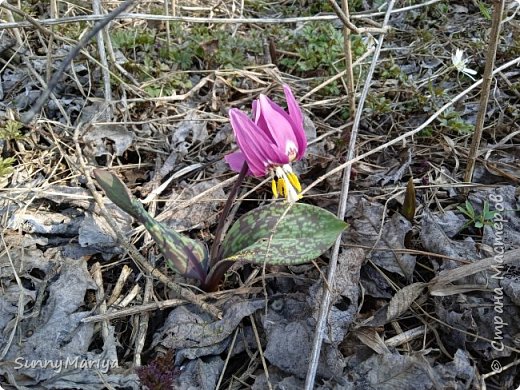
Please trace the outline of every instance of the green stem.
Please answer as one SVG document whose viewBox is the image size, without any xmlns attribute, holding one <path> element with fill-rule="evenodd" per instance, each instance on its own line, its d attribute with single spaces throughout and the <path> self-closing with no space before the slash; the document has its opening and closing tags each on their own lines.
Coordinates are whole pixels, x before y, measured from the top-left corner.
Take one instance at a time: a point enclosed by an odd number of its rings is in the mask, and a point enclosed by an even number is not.
<svg viewBox="0 0 520 390">
<path fill-rule="evenodd" d="M 215 233 L 215 237 L 210 251 L 210 264 L 209 268 L 210 270 L 219 262 L 221 254 L 219 249 L 225 223 L 237 194 L 240 187 L 248 171 L 248 165 L 245 161 L 240 172 L 236 181 L 230 192 L 227 200 L 223 210 L 220 216 L 219 222 Z"/>
</svg>

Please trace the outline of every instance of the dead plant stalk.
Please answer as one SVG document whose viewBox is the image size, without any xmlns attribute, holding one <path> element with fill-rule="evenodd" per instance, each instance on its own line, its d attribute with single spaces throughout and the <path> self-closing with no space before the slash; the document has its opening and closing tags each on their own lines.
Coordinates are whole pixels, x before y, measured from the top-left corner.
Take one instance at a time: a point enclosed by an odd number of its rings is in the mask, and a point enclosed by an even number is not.
<svg viewBox="0 0 520 390">
<path fill-rule="evenodd" d="M 495 0 L 493 3 L 493 15 L 490 40 L 487 54 L 480 99 L 479 108 L 476 119 L 475 130 L 469 152 L 467 165 L 464 177 L 464 182 L 471 182 L 476 161 L 479 147 L 482 136 L 485 117 L 489 96 L 498 43 L 500 35 L 500 31 L 505 1 L 503 0 Z"/>
<path fill-rule="evenodd" d="M 313 344 L 305 385 L 305 390 L 312 390 L 314 386 L 314 382 L 317 371 L 322 342 L 324 337 L 325 327 L 329 311 L 329 307 L 332 299 L 332 290 L 335 283 L 336 271 L 342 235 L 340 235 L 336 241 L 331 256 L 327 278 L 327 283 L 331 288 L 324 288 Z M 381 34 L 366 78 L 360 98 L 358 109 L 355 114 L 347 155 L 347 162 L 354 159 L 356 141 L 364 103 L 368 95 L 371 83 L 372 76 L 374 73 L 382 47 L 384 34 Z M 351 170 L 351 164 L 344 167 L 342 183 L 342 188 L 338 213 L 338 218 L 343 220 L 345 216 L 349 189 Z M 388 4 L 385 17 L 383 24 L 383 29 L 387 26 L 395 1 L 391 0 Z"/>
<path fill-rule="evenodd" d="M 354 85 L 353 64 L 352 47 L 350 38 L 351 32 L 345 25 L 343 29 L 344 39 L 344 51 L 346 66 L 346 77 L 347 91 L 349 102 L 349 107 L 351 115 L 354 115 L 356 107 L 355 102 L 355 90 Z M 347 0 L 342 0 L 343 11 L 347 19 L 350 18 L 348 2 Z"/>
</svg>

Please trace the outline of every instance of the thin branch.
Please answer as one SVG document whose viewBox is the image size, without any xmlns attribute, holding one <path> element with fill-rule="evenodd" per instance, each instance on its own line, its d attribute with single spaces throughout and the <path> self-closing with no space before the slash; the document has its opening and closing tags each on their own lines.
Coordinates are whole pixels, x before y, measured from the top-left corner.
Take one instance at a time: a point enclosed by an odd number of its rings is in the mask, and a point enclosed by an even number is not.
<svg viewBox="0 0 520 390">
<path fill-rule="evenodd" d="M 350 38 L 351 31 L 346 24 L 343 29 L 344 48 L 345 60 L 345 64 L 347 91 L 347 95 L 349 103 L 350 115 L 351 117 L 355 115 L 356 108 L 355 89 L 354 84 L 353 65 L 352 46 Z M 349 20 L 350 16 L 348 2 L 348 0 L 342 0 L 342 4 L 343 10 L 345 17 Z M 334 2 L 335 4 L 335 0 L 331 0 Z"/>
<path fill-rule="evenodd" d="M 104 83 L 104 87 L 105 101 L 110 103 L 112 99 L 112 93 L 110 81 L 110 75 L 108 71 L 109 70 L 106 52 L 104 35 L 106 34 L 107 40 L 109 36 L 107 26 L 98 32 L 97 37 L 97 43 L 100 61 L 103 66 L 102 71 Z M 103 15 L 101 1 L 99 0 L 93 0 L 93 13 L 99 15 Z"/>
<path fill-rule="evenodd" d="M 174 21 L 192 23 L 234 24 L 277 24 L 296 23 L 318 21 L 329 21 L 338 20 L 337 15 L 324 15 L 304 17 L 278 18 L 219 18 L 197 17 L 186 17 L 157 15 L 136 13 L 120 14 L 120 15 L 113 19 L 117 20 L 124 19 L 152 20 L 155 21 Z M 46 19 L 39 21 L 40 25 L 56 25 L 80 22 L 89 22 L 103 20 L 103 17 L 96 15 L 80 15 L 82 16 L 66 17 L 55 19 Z M 12 23 L 4 23 L 0 25 L 0 30 L 4 29 L 23 28 L 30 27 L 33 25 L 28 22 L 14 22 Z M 380 33 L 382 29 L 378 28 L 364 27 L 355 29 L 357 33 Z"/>
<path fill-rule="evenodd" d="M 349 16 L 347 16 L 348 14 L 348 1 L 346 0 L 342 0 L 343 11 L 337 3 L 336 0 L 329 0 L 329 2 L 336 14 L 343 23 L 346 29 L 347 29 L 357 34 L 360 34 L 360 30 L 351 22 Z M 345 7 L 345 3 L 347 4 Z"/>
<path fill-rule="evenodd" d="M 329 264 L 327 279 L 327 283 L 330 288 L 324 287 L 316 329 L 313 341 L 313 347 L 310 358 L 310 362 L 307 373 L 305 385 L 305 390 L 313 390 L 315 378 L 317 372 L 320 354 L 324 333 L 326 329 L 325 325 L 328 317 L 330 304 L 332 299 L 332 291 L 335 285 L 336 271 L 342 234 L 336 240 Z M 347 157 L 348 161 L 352 160 L 354 156 L 358 130 L 365 101 L 370 87 L 372 76 L 375 70 L 381 50 L 384 36 L 385 35 L 381 34 L 365 81 L 358 108 L 354 119 Z M 338 214 L 338 218 L 343 220 L 345 216 L 348 196 L 351 172 L 351 165 L 347 165 L 344 169 L 342 181 L 343 185 L 341 193 Z M 388 6 L 383 26 L 387 26 L 395 0 L 390 0 Z"/>
<path fill-rule="evenodd" d="M 133 19 L 188 22 L 191 23 L 200 23 L 229 24 L 240 23 L 249 24 L 279 24 L 318 21 L 332 21 L 340 19 L 337 15 L 321 15 L 305 17 L 275 18 L 214 18 L 192 17 L 177 17 L 174 11 L 171 16 L 153 15 L 136 13 L 126 14 L 122 14 L 113 19 Z M 67 17 L 56 19 L 51 18 L 38 21 L 39 25 L 56 25 L 70 23 L 101 20 L 102 18 L 97 15 L 81 15 L 79 16 Z M 423 3 L 392 10 L 392 14 L 402 13 L 429 6 L 445 0 L 430 0 Z M 0 30 L 31 27 L 31 22 L 14 22 L 0 24 Z M 372 18 L 385 15 L 385 12 L 370 12 L 366 13 L 351 14 L 350 19 L 357 20 Z M 360 32 L 380 32 L 379 29 L 359 29 Z M 6 6 L 0 0 L 0 8 Z M 172 10 L 175 11 L 175 1 L 172 4 Z"/>
<path fill-rule="evenodd" d="M 487 53 L 481 93 L 475 128 L 469 152 L 467 164 L 464 179 L 465 182 L 471 182 L 473 174 L 482 135 L 485 118 L 491 85 L 493 72 L 500 33 L 501 21 L 503 15 L 505 0 L 494 0 L 494 6 L 492 23 L 489 47 Z"/>
</svg>

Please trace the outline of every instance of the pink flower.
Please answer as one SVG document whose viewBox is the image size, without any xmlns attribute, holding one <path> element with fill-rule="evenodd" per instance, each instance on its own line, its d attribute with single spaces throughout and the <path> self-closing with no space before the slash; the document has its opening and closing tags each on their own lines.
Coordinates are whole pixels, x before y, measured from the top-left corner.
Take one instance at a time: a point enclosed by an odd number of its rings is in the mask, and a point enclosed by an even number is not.
<svg viewBox="0 0 520 390">
<path fill-rule="evenodd" d="M 303 116 L 300 108 L 288 86 L 283 86 L 288 108 L 288 113 L 266 96 L 261 94 L 258 100 L 253 101 L 252 120 L 244 113 L 237 109 L 231 109 L 229 113 L 231 123 L 240 151 L 224 156 L 233 171 L 240 171 L 244 162 L 248 162 L 249 174 L 258 177 L 264 176 L 268 174 L 272 175 L 272 188 L 274 196 L 278 198 L 278 192 L 292 203 L 300 198 L 301 187 L 297 177 L 293 172 L 290 163 L 303 157 L 307 144 L 306 138 L 303 126 Z"/>
</svg>

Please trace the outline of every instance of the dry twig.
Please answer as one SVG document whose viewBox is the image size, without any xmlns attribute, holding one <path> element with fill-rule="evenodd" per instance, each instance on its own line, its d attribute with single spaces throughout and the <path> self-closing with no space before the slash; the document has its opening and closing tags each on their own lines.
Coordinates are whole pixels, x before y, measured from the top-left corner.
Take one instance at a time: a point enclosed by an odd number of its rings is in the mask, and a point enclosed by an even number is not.
<svg viewBox="0 0 520 390">
<path fill-rule="evenodd" d="M 332 288 L 324 288 L 315 334 L 311 356 L 305 384 L 305 390 L 312 390 L 314 386 L 314 382 L 317 371 L 322 342 L 324 337 L 325 327 L 329 312 L 329 309 L 332 297 L 332 290 L 335 285 L 336 270 L 342 235 L 340 235 L 336 241 L 334 246 L 329 264 L 327 279 L 327 283 Z M 349 149 L 347 153 L 347 160 L 351 161 L 354 157 L 357 135 L 364 103 L 368 94 L 371 83 L 371 79 L 376 67 L 382 46 L 384 35 L 382 34 L 379 38 L 377 46 L 368 72 L 360 99 L 358 110 L 356 111 L 349 144 Z M 343 220 L 345 216 L 350 182 L 351 170 L 351 165 L 347 165 L 344 169 L 342 181 L 342 188 L 338 213 L 338 218 Z M 394 0 L 391 0 L 388 4 L 387 11 L 383 26 L 387 26 L 390 16 L 390 12 L 393 8 Z"/>
<path fill-rule="evenodd" d="M 504 7 L 505 0 L 495 0 L 493 3 L 494 5 L 490 41 L 487 54 L 479 106 L 474 132 L 468 158 L 467 165 L 464 177 L 464 182 L 471 182 L 482 134 L 489 96 L 498 43 L 500 36 L 500 30 Z"/>
</svg>

